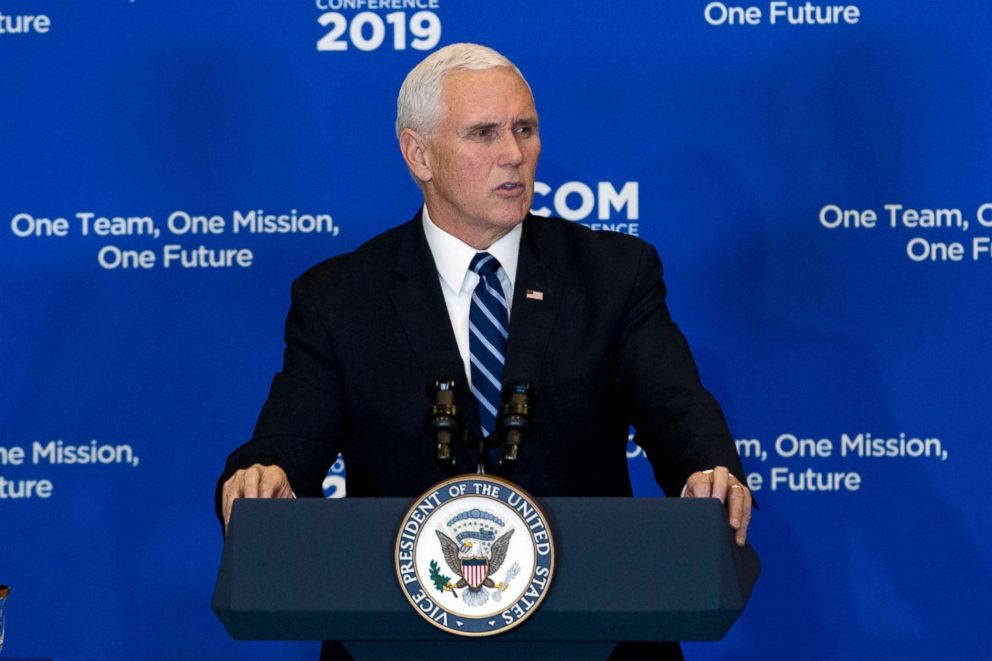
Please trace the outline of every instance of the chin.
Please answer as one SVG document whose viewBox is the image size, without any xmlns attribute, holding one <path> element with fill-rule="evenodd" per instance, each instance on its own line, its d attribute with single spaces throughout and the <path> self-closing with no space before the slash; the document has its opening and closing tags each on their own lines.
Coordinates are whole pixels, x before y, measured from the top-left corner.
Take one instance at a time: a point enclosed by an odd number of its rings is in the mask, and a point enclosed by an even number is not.
<svg viewBox="0 0 992 661">
<path fill-rule="evenodd" d="M 530 205 L 521 204 L 505 210 L 494 219 L 494 223 L 504 227 L 511 228 L 523 221 L 528 216 Z"/>
<path fill-rule="evenodd" d="M 503 229 L 508 230 L 512 229 L 526 218 L 526 212 L 521 214 L 508 215 L 502 218 L 494 220 L 492 224 Z"/>
</svg>

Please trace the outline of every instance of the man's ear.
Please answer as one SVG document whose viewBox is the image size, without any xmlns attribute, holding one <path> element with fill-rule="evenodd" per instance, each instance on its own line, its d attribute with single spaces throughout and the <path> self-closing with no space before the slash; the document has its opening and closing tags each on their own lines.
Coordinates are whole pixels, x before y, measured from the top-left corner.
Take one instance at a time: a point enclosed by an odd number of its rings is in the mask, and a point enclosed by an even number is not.
<svg viewBox="0 0 992 661">
<path fill-rule="evenodd" d="M 433 176 L 426 140 L 415 131 L 406 127 L 400 134 L 399 141 L 401 153 L 412 175 L 418 180 L 425 183 L 432 180 Z"/>
</svg>

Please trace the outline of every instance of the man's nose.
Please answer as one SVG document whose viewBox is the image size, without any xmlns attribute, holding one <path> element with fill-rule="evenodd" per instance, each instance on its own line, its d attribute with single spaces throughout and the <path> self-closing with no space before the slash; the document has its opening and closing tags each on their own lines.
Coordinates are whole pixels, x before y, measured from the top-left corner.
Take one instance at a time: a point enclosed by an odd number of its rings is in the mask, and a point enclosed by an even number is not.
<svg viewBox="0 0 992 661">
<path fill-rule="evenodd" d="M 508 131 L 500 136 L 500 165 L 516 166 L 522 163 L 524 156 L 524 149 L 521 143 L 522 138 L 512 131 Z"/>
</svg>

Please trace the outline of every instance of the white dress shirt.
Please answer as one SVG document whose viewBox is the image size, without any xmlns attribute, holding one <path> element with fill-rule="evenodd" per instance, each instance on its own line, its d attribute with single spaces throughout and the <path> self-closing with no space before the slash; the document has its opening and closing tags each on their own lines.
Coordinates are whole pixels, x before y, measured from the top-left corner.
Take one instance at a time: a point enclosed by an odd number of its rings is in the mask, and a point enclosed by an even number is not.
<svg viewBox="0 0 992 661">
<path fill-rule="evenodd" d="M 431 219 L 425 204 L 423 208 L 422 220 L 425 235 L 435 263 L 451 324 L 469 384 L 471 384 L 471 371 L 469 355 L 469 318 L 472 295 L 480 277 L 468 268 L 472 260 L 479 251 L 436 226 Z M 513 290 L 517 267 L 522 227 L 522 222 L 484 251 L 494 256 L 501 266 L 497 273 L 509 308 L 512 307 Z"/>
</svg>

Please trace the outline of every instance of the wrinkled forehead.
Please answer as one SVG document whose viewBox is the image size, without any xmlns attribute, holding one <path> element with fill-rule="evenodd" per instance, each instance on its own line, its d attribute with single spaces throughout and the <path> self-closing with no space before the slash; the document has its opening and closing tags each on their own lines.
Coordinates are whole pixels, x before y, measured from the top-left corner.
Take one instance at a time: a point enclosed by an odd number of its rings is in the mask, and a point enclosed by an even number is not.
<svg viewBox="0 0 992 661">
<path fill-rule="evenodd" d="M 466 119 L 498 121 L 536 120 L 537 116 L 533 95 L 526 81 L 514 67 L 494 67 L 482 70 L 458 69 L 447 72 L 442 79 L 440 111 L 443 117 L 447 112 L 460 120 Z"/>
</svg>

